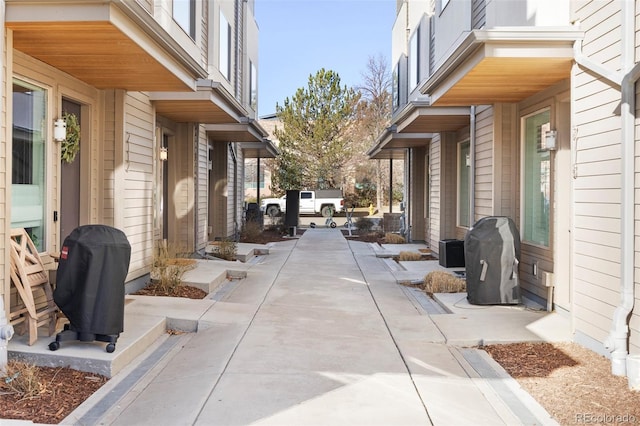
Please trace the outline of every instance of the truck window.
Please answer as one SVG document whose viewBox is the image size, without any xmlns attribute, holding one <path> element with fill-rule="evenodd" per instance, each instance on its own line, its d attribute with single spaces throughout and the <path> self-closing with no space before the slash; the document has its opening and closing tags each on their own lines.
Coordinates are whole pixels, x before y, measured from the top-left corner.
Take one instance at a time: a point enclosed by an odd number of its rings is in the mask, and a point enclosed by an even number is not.
<svg viewBox="0 0 640 426">
<path fill-rule="evenodd" d="M 312 193 L 310 192 L 301 192 L 301 199 L 311 199 L 312 197 Z"/>
</svg>

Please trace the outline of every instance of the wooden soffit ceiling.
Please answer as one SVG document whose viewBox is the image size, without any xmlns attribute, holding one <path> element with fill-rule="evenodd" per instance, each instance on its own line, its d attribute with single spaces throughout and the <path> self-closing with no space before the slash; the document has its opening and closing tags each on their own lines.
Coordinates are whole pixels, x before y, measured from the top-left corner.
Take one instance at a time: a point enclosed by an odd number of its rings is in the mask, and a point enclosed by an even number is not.
<svg viewBox="0 0 640 426">
<path fill-rule="evenodd" d="M 376 144 L 366 152 L 370 159 L 403 159 L 407 148 L 413 148 L 427 146 L 433 137 L 433 133 L 408 133 L 402 134 L 397 132 L 397 128 L 393 126 L 386 129 L 384 133 L 379 137 Z"/>
<path fill-rule="evenodd" d="M 221 84 L 210 80 L 200 80 L 197 85 L 197 90 L 193 92 L 154 92 L 149 94 L 151 100 L 155 106 L 156 113 L 176 122 L 185 122 L 209 124 L 237 124 L 246 119 L 247 113 L 235 98 L 228 93 Z M 250 140 L 259 140 L 254 137 Z"/>
<path fill-rule="evenodd" d="M 498 103 L 517 103 L 533 95 L 570 77 L 570 72 L 573 61 L 573 44 L 577 36 L 564 35 L 562 40 L 539 40 L 535 39 L 509 40 L 488 40 L 480 42 L 472 52 L 465 52 L 463 57 L 453 58 L 460 63 L 450 67 L 430 81 L 421 93 L 428 93 L 434 106 L 488 105 Z"/>
<path fill-rule="evenodd" d="M 470 124 L 470 111 L 469 107 L 445 107 L 423 106 L 414 106 L 409 104 L 407 111 L 397 122 L 397 133 L 413 133 L 418 134 L 448 132 L 456 131 Z"/>
<path fill-rule="evenodd" d="M 261 132 L 251 123 L 237 123 L 235 124 L 209 124 L 205 125 L 205 131 L 207 132 L 209 139 L 215 142 L 256 142 L 263 143 L 262 141 L 267 134 Z"/>
<path fill-rule="evenodd" d="M 244 154 L 244 158 L 274 158 L 278 155 L 278 151 L 272 141 L 264 138 L 261 142 L 243 142 L 240 144 Z"/>
<path fill-rule="evenodd" d="M 176 49 L 168 35 L 148 16 L 148 23 L 131 18 L 131 9 L 124 10 L 113 2 L 73 2 L 51 5 L 28 1 L 6 1 L 6 27 L 11 30 L 15 49 L 63 71 L 88 84 L 100 89 L 121 89 L 133 91 L 176 91 L 195 90 L 195 79 L 205 77 L 205 71 L 183 51 Z M 131 2 L 130 8 L 139 8 L 135 2 Z"/>
</svg>

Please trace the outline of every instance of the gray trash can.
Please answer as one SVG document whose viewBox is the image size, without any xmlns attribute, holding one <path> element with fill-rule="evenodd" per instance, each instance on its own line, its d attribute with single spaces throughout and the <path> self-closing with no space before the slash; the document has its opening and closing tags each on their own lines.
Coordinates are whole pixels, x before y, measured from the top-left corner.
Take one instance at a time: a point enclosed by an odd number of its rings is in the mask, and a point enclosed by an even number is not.
<svg viewBox="0 0 640 426">
<path fill-rule="evenodd" d="M 467 293 L 469 303 L 479 305 L 514 304 L 521 304 L 521 298 L 518 274 L 518 266 L 520 259 L 520 236 L 514 222 L 509 217 L 485 217 L 477 222 L 467 233 L 464 244 Z"/>
</svg>

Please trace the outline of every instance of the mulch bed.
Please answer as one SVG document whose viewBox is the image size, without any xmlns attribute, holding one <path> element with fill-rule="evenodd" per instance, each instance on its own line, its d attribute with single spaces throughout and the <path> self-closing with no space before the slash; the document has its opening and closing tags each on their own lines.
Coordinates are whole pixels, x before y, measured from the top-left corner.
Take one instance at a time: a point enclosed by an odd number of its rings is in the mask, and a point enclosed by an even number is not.
<svg viewBox="0 0 640 426">
<path fill-rule="evenodd" d="M 36 423 L 55 424 L 59 423 L 103 385 L 107 382 L 108 378 L 97 374 L 82 372 L 68 368 L 39 367 L 39 377 L 43 387 L 39 394 L 31 398 L 24 398 L 18 395 L 6 392 L 2 383 L 0 383 L 0 418 L 7 419 L 29 420 Z"/>
<path fill-rule="evenodd" d="M 492 357 L 562 425 L 589 424 L 629 424 L 640 423 L 640 392 L 630 390 L 626 378 L 612 375 L 610 360 L 575 343 L 514 343 L 501 345 L 491 345 L 483 347 Z"/>
<path fill-rule="evenodd" d="M 152 282 L 142 289 L 132 294 L 135 295 L 158 296 L 178 297 L 194 299 L 204 299 L 208 294 L 203 290 L 199 288 L 191 286 L 181 285 L 174 288 L 169 291 L 162 289 L 159 283 L 154 283 Z"/>
</svg>

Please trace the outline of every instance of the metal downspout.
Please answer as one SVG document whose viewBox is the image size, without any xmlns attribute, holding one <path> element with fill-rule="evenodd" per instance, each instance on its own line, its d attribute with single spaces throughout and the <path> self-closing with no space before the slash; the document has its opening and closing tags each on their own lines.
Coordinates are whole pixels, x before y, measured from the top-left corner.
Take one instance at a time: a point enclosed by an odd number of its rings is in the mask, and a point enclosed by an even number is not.
<svg viewBox="0 0 640 426">
<path fill-rule="evenodd" d="M 634 263 L 635 251 L 634 247 L 635 231 L 634 221 L 635 199 L 635 139 L 634 135 L 635 107 L 635 86 L 639 73 L 634 60 L 635 21 L 634 10 L 635 2 L 622 2 L 622 22 L 621 26 L 622 36 L 622 48 L 621 57 L 623 77 L 621 87 L 621 189 L 621 300 L 614 312 L 611 331 L 605 342 L 605 347 L 611 352 L 612 368 L 612 374 L 620 376 L 627 376 L 627 365 L 629 332 L 628 321 L 634 305 Z"/>
<path fill-rule="evenodd" d="M 470 166 L 469 189 L 469 220 L 470 218 L 469 228 L 471 228 L 475 222 L 475 173 L 476 167 L 475 163 L 476 131 L 476 106 L 471 106 L 470 109 Z"/>
</svg>

